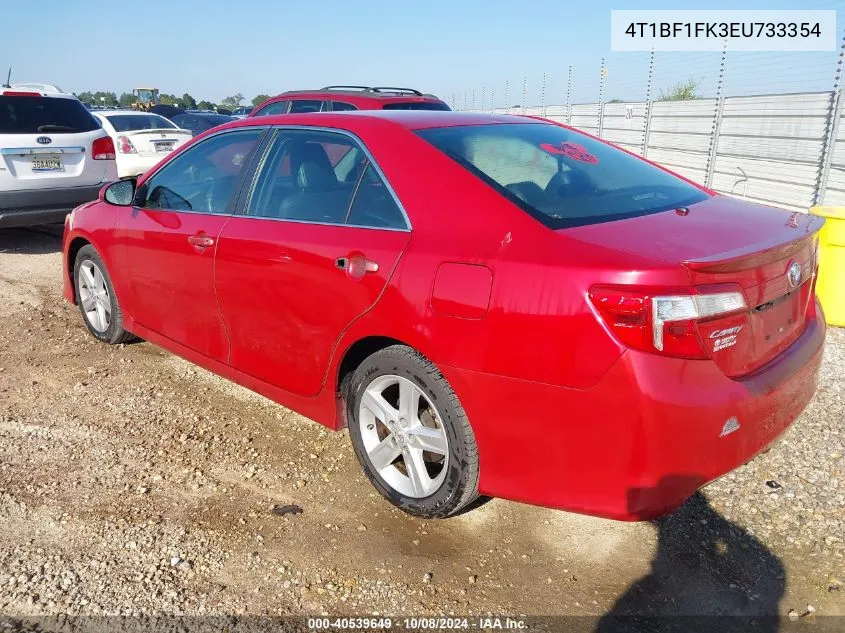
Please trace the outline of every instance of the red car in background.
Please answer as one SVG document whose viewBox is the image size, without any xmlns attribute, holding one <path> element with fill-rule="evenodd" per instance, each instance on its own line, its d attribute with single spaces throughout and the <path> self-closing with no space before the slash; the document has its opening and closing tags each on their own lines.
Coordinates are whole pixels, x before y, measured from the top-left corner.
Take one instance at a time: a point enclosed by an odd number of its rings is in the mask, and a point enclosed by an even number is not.
<svg viewBox="0 0 845 633">
<path fill-rule="evenodd" d="M 768 447 L 802 411 L 814 394 L 826 327 L 814 291 L 820 218 L 751 204 L 716 194 L 629 153 L 565 126 L 521 117 L 445 112 L 379 111 L 253 117 L 222 126 L 195 139 L 137 181 L 119 181 L 103 189 L 99 200 L 77 208 L 67 219 L 64 240 L 65 298 L 79 305 L 86 328 L 103 343 L 119 343 L 137 335 L 335 429 L 348 427 L 356 454 L 373 485 L 391 502 L 416 516 L 443 517 L 457 513 L 482 494 L 619 519 L 646 519 L 671 511 L 704 484 L 743 464 Z"/>
<path fill-rule="evenodd" d="M 450 111 L 449 106 L 434 95 L 422 93 L 416 89 L 387 87 L 347 86 L 339 85 L 326 87 L 316 90 L 288 91 L 265 101 L 249 113 L 249 117 L 255 117 L 285 114 L 299 114 L 313 112 L 368 110 L 423 110 Z"/>
</svg>

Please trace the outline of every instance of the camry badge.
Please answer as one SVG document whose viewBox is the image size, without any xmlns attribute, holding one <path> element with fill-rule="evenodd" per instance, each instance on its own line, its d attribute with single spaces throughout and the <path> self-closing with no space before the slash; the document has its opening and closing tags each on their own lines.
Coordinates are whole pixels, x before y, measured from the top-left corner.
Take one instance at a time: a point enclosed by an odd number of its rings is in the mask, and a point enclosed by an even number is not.
<svg viewBox="0 0 845 633">
<path fill-rule="evenodd" d="M 740 429 L 740 425 L 736 417 L 730 417 L 724 424 L 720 433 L 719 438 L 724 437 Z"/>
<path fill-rule="evenodd" d="M 789 266 L 787 271 L 788 281 L 791 288 L 796 288 L 801 281 L 802 273 L 800 265 L 796 262 L 792 262 Z"/>
</svg>

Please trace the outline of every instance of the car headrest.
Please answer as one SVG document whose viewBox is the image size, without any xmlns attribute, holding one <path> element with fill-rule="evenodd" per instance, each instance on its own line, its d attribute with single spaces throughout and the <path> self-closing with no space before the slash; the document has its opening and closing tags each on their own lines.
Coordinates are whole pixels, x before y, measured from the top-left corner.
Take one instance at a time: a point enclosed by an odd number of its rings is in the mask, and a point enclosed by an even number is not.
<svg viewBox="0 0 845 633">
<path fill-rule="evenodd" d="M 305 161 L 300 163 L 297 173 L 297 186 L 302 190 L 325 190 L 333 188 L 338 185 L 337 179 L 334 173 L 330 168 L 326 170 L 325 166 L 313 161 Z"/>
</svg>

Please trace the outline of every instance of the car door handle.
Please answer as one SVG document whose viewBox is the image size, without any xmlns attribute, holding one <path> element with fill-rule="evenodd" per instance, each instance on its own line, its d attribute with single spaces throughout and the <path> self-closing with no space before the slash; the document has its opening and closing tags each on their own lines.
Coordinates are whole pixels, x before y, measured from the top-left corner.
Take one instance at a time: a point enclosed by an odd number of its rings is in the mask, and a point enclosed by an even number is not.
<svg viewBox="0 0 845 633">
<path fill-rule="evenodd" d="M 335 260 L 335 264 L 338 269 L 346 271 L 350 276 L 357 278 L 361 277 L 366 273 L 373 273 L 378 272 L 379 268 L 377 262 L 368 259 L 362 255 L 355 255 L 348 257 L 341 257 Z"/>
<path fill-rule="evenodd" d="M 188 237 L 188 243 L 193 246 L 198 247 L 204 248 L 209 247 L 214 245 L 214 238 L 204 234 L 196 234 Z"/>
</svg>

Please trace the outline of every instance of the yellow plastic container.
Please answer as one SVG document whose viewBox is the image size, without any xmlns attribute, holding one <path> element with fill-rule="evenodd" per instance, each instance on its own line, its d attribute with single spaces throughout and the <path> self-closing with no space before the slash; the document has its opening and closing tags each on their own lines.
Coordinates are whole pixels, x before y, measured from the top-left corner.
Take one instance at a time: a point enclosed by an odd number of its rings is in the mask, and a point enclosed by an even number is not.
<svg viewBox="0 0 845 633">
<path fill-rule="evenodd" d="M 831 325 L 845 327 L 845 207 L 818 206 L 810 209 L 810 213 L 823 217 L 827 220 L 820 234 L 819 275 L 817 282 L 817 294 L 824 310 L 827 323 Z"/>
</svg>

